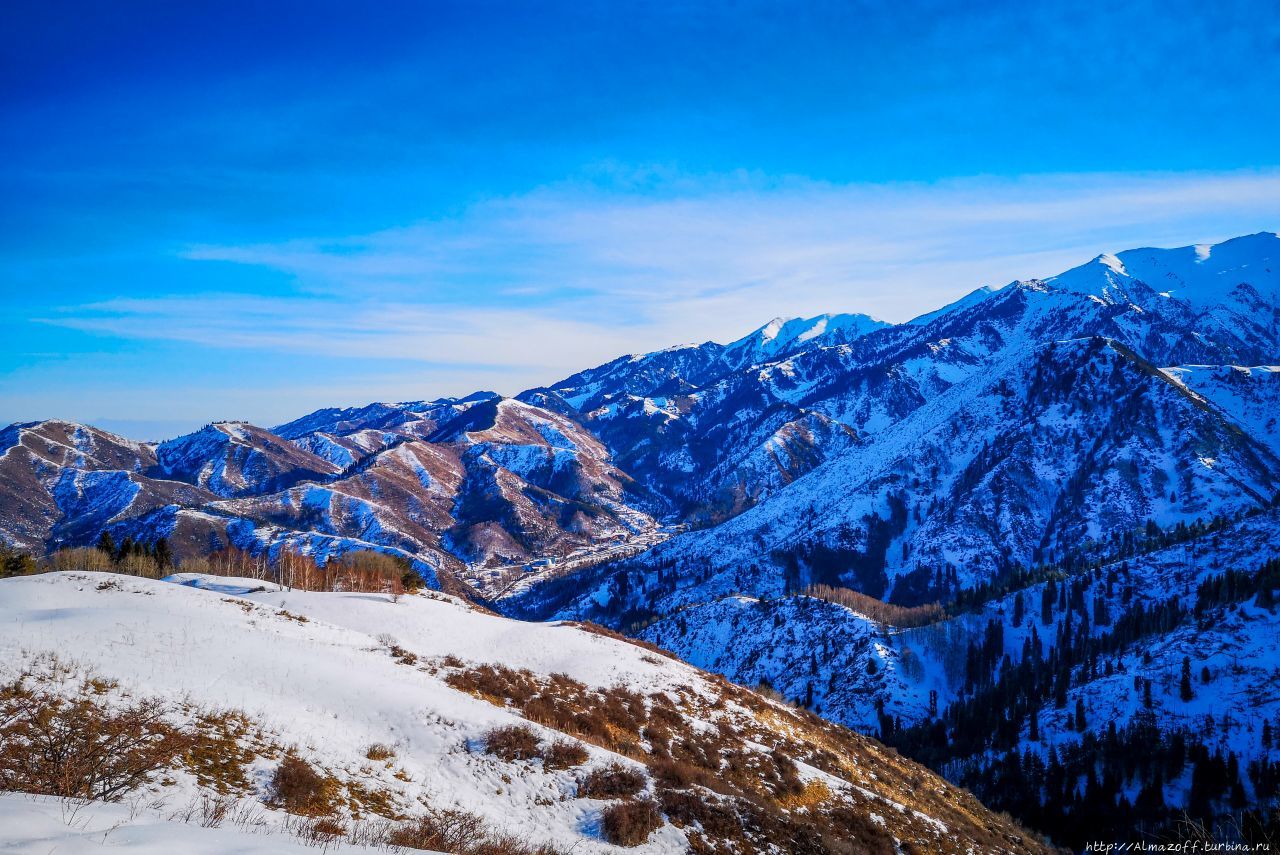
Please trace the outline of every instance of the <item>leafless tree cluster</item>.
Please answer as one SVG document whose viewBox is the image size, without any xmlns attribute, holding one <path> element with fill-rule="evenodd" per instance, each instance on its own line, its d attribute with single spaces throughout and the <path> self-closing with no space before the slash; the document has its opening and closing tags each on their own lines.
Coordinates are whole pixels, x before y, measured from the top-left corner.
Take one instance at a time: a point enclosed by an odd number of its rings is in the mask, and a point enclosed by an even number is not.
<svg viewBox="0 0 1280 855">
<path fill-rule="evenodd" d="M 840 605 L 858 612 L 879 622 L 905 628 L 926 626 L 942 619 L 946 614 L 937 603 L 911 607 L 906 607 L 889 603 L 848 588 L 817 584 L 811 586 L 804 591 L 806 595 Z"/>
</svg>

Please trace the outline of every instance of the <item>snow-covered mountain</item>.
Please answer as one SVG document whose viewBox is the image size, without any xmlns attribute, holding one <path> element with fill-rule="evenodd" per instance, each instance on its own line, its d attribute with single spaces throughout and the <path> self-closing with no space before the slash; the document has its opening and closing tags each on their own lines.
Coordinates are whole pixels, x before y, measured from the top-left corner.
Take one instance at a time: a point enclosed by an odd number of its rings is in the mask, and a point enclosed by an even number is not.
<svg viewBox="0 0 1280 855">
<path fill-rule="evenodd" d="M 1194 587 L 1231 568 L 1257 582 L 1280 537 L 1275 520 L 1280 468 L 1280 236 L 1262 232 L 1213 245 L 1107 253 L 1062 274 L 979 290 L 907 323 L 891 325 L 857 314 L 774 320 L 734 342 L 689 345 L 619 358 L 509 399 L 493 394 L 320 410 L 271 430 L 225 422 L 153 447 L 62 421 L 13 426 L 0 433 L 0 534 L 8 544 L 37 552 L 94 541 L 102 530 L 146 542 L 165 535 L 179 557 L 230 544 L 273 557 L 285 545 L 322 558 L 369 547 L 409 557 L 429 583 L 524 618 L 588 619 L 650 639 L 741 683 L 765 682 L 835 721 L 878 733 L 1030 822 L 1059 834 L 1120 793 L 1159 826 L 1161 805 L 1186 807 L 1235 755 L 1242 805 L 1261 806 L 1274 796 L 1261 724 L 1275 717 L 1264 688 L 1266 651 L 1278 642 L 1267 591 L 1259 601 L 1202 595 Z M 1165 704 L 1178 654 L 1210 662 L 1201 698 L 1244 698 L 1242 721 L 1215 724 L 1216 742 L 1195 737 L 1205 763 L 1112 774 L 1089 785 L 1075 703 L 1080 698 L 1090 722 L 1115 721 L 1112 756 L 1148 733 L 1146 712 L 1159 709 L 1187 728 L 1160 738 L 1185 744 L 1201 707 Z M 1072 597 L 1037 628 L 1044 658 L 1028 660 L 1023 647 L 1049 580 Z M 1027 781 L 996 776 L 989 762 L 1011 750 L 1040 782 L 1036 804 L 1010 799 Z M 913 628 L 848 607 L 859 596 L 890 601 Z M 973 728 L 990 728 L 994 742 L 969 741 Z M 1080 794 L 1062 782 L 1075 769 Z M 1005 725 L 977 716 L 998 709 Z"/>
<path fill-rule="evenodd" d="M 216 422 L 194 433 L 157 444 L 155 451 L 159 471 L 168 478 L 194 483 L 224 497 L 256 494 L 280 489 L 301 481 L 322 479 L 340 472 L 341 467 L 265 430 L 245 423 Z"/>
<path fill-rule="evenodd" d="M 410 826 L 415 815 L 459 811 L 478 820 L 448 851 L 559 852 L 626 852 L 609 842 L 609 809 L 625 804 L 657 812 L 629 851 L 659 853 L 729 846 L 745 851 L 894 852 L 899 841 L 932 853 L 1048 851 L 1014 824 L 985 810 L 974 798 L 866 738 L 734 686 L 644 647 L 577 626 L 521 623 L 485 613 L 445 595 L 386 596 L 285 591 L 250 580 L 185 575 L 161 582 L 103 573 L 54 573 L 0 581 L 0 687 L 21 679 L 22 698 L 69 697 L 81 717 L 158 698 L 160 720 L 177 729 L 198 725 L 199 739 L 217 739 L 216 752 L 193 747 L 139 782 L 113 844 L 156 840 L 163 817 L 198 825 L 234 824 L 287 840 L 286 828 L 302 829 L 322 844 Z M 324 781 L 305 806 L 290 801 L 276 770 L 290 757 Z M 478 850 L 481 833 L 521 841 L 522 848 Z M 207 838 L 180 824 L 166 833 L 201 846 Z M 329 818 L 327 827 L 289 816 L 301 812 Z M 0 816 L 24 814 L 6 798 Z M 530 743 L 513 754 L 517 738 Z"/>
<path fill-rule="evenodd" d="M 631 600 L 615 601 L 609 590 L 590 589 L 573 613 L 615 616 L 634 609 L 665 611 L 733 592 L 773 594 L 811 582 L 838 583 L 906 604 L 937 600 L 993 578 L 1013 564 L 1027 565 L 1153 522 L 1160 527 L 1267 505 L 1280 490 L 1280 469 L 1268 410 L 1271 370 L 1231 368 L 1280 362 L 1280 237 L 1257 235 L 1216 246 L 1173 251 L 1141 250 L 1103 257 L 1052 279 L 1020 282 L 964 300 L 923 321 L 871 332 L 845 347 L 817 348 L 734 376 L 701 393 L 683 420 L 701 427 L 703 410 L 732 401 L 713 423 L 716 431 L 787 403 L 827 416 L 859 435 L 859 441 L 720 526 L 684 534 L 657 547 L 640 562 L 653 570 L 627 584 Z M 1204 366 L 1210 356 L 1234 360 L 1217 370 Z M 1134 273 L 1159 280 L 1160 291 Z"/>
<path fill-rule="evenodd" d="M 56 420 L 34 423 L 14 424 L 0 431 L 0 535 L 8 545 L 39 552 L 62 545 L 90 542 L 116 520 L 144 514 L 156 508 L 179 504 L 194 504 L 215 498 L 209 491 L 191 484 L 149 476 L 156 467 L 155 448 L 92 427 Z"/>
</svg>

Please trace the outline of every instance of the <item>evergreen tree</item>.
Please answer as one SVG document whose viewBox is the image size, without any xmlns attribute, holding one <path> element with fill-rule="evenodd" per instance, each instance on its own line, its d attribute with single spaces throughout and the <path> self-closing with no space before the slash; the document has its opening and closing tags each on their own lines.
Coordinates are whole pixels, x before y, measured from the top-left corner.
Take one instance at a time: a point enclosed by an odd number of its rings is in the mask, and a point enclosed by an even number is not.
<svg viewBox="0 0 1280 855">
<path fill-rule="evenodd" d="M 1023 592 L 1019 591 L 1014 599 L 1012 620 L 1012 624 L 1015 628 L 1021 627 L 1025 613 L 1025 605 Z"/>
<path fill-rule="evenodd" d="M 159 567 L 163 569 L 170 567 L 172 564 L 172 555 L 166 538 L 162 537 L 155 541 L 153 545 L 153 556 Z"/>
<path fill-rule="evenodd" d="M 96 543 L 96 548 L 110 556 L 114 557 L 116 553 L 116 544 L 110 532 L 104 529 L 101 533 Z"/>
<path fill-rule="evenodd" d="M 1042 625 L 1048 626 L 1053 624 L 1054 606 L 1055 595 L 1054 588 L 1054 582 L 1050 578 L 1042 590 L 1041 605 L 1041 621 Z"/>
<path fill-rule="evenodd" d="M 1180 686 L 1180 697 L 1185 702 L 1192 700 L 1194 697 L 1191 678 L 1191 664 L 1189 656 L 1183 658 Z"/>
</svg>

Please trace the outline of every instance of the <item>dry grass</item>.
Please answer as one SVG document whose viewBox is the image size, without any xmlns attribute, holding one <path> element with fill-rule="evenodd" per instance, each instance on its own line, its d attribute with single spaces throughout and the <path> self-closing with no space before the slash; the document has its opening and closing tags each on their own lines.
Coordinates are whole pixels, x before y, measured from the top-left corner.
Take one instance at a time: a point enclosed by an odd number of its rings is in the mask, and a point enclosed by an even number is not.
<svg viewBox="0 0 1280 855">
<path fill-rule="evenodd" d="M 366 758 L 372 761 L 379 762 L 387 761 L 395 757 L 395 750 L 391 746 L 380 743 L 372 743 L 366 750 Z"/>
<path fill-rule="evenodd" d="M 820 780 L 815 779 L 808 782 L 797 792 L 789 793 L 779 798 L 779 803 L 784 809 L 791 810 L 798 808 L 812 809 L 825 803 L 832 798 L 831 790 L 825 783 Z"/>
</svg>

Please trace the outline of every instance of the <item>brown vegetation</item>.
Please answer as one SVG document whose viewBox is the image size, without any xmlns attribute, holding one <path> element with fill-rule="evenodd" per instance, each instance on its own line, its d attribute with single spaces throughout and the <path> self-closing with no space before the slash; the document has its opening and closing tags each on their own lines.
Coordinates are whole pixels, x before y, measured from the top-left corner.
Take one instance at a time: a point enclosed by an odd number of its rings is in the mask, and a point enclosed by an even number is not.
<svg viewBox="0 0 1280 855">
<path fill-rule="evenodd" d="M 86 683 L 77 694 L 67 699 L 30 685 L 21 679 L 0 687 L 0 790 L 14 790 L 72 798 L 115 800 L 149 780 L 154 773 L 174 765 L 193 744 L 194 739 L 165 721 L 166 706 L 160 699 L 145 699 L 108 706 L 91 683 Z"/>
<path fill-rule="evenodd" d="M 892 751 L 805 711 L 773 703 L 715 676 L 705 678 L 719 696 L 709 701 L 690 688 L 642 695 L 623 686 L 596 690 L 562 674 L 545 677 L 496 665 L 474 667 L 442 662 L 449 685 L 545 725 L 633 759 L 648 767 L 661 808 L 689 837 L 691 850 L 698 853 L 757 851 L 770 848 L 797 853 L 894 853 L 896 836 L 904 852 L 1041 852 L 1046 848 L 1007 819 L 992 815 L 969 794 L 951 786 Z M 595 770 L 580 783 L 579 796 L 600 798 L 631 798 L 645 786 L 645 774 L 620 767 Z M 618 840 L 647 839 L 646 808 L 617 807 Z M 837 789 L 820 778 L 802 776 L 800 762 L 854 786 Z M 912 811 L 886 813 L 886 805 L 860 793 L 876 792 L 906 805 Z M 945 822 L 952 832 L 945 836 L 913 810 Z M 888 828 L 871 818 L 872 811 L 892 818 Z"/>
<path fill-rule="evenodd" d="M 453 853 L 457 855 L 563 855 L 552 846 L 538 846 L 526 843 L 510 836 L 494 833 L 478 815 L 455 809 L 433 809 L 420 816 L 392 827 L 381 839 L 365 841 L 366 845 L 371 844 Z"/>
<path fill-rule="evenodd" d="M 338 788 L 338 782 L 330 776 L 320 774 L 308 763 L 295 755 L 290 754 L 285 756 L 275 770 L 271 782 L 272 789 L 276 803 L 291 813 L 309 816 L 322 816 L 331 813 Z"/>
<path fill-rule="evenodd" d="M 541 756 L 538 736 L 530 727 L 522 725 L 513 725 L 491 729 L 484 735 L 485 751 L 507 762 L 522 760 L 531 760 Z"/>
<path fill-rule="evenodd" d="M 44 558 L 0 548 L 0 577 L 64 571 L 112 572 L 145 578 L 160 578 L 175 571 L 262 580 L 301 590 L 382 593 L 395 601 L 406 592 L 419 590 L 421 581 L 407 559 L 372 550 L 355 551 L 321 564 L 311 557 L 286 546 L 273 559 L 264 553 L 253 553 L 229 546 L 202 556 L 186 558 L 175 568 L 166 544 L 160 552 L 152 545 L 136 544 L 132 551 L 109 552 L 100 547 L 71 547 L 58 550 Z"/>
<path fill-rule="evenodd" d="M 662 813 L 657 803 L 647 799 L 616 803 L 604 809 L 601 816 L 601 830 L 603 838 L 607 841 L 621 846 L 636 846 L 646 842 L 650 835 L 663 824 Z"/>
<path fill-rule="evenodd" d="M 392 747 L 381 743 L 374 743 L 369 746 L 366 751 L 366 756 L 369 760 L 376 761 L 386 761 L 395 757 L 395 752 Z"/>
<path fill-rule="evenodd" d="M 576 742 L 568 740 L 557 740 L 549 745 L 543 753 L 544 768 L 551 771 L 575 767 L 581 765 L 587 761 L 589 754 L 583 746 Z"/>
<path fill-rule="evenodd" d="M 815 584 L 804 590 L 805 595 L 843 606 L 867 616 L 878 622 L 902 628 L 920 627 L 938 622 L 947 615 L 938 603 L 907 607 L 889 603 L 848 588 L 831 586 L 823 584 Z"/>
<path fill-rule="evenodd" d="M 615 763 L 605 767 L 594 769 L 581 780 L 577 791 L 580 797 L 604 799 L 627 797 L 638 793 L 645 787 L 646 777 L 641 771 Z"/>
</svg>

